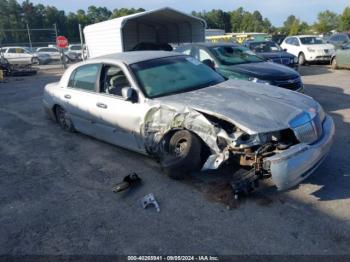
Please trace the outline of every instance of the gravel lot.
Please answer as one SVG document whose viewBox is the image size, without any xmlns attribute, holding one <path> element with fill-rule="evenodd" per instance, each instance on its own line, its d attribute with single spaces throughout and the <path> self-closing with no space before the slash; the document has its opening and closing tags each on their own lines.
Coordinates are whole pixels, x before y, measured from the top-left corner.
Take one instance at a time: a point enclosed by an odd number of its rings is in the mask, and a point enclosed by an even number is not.
<svg viewBox="0 0 350 262">
<path fill-rule="evenodd" d="M 196 175 L 185 181 L 174 181 L 163 175 L 157 163 L 147 157 L 113 146 L 78 133 L 73 134 L 65 133 L 53 122 L 47 119 L 42 109 L 41 98 L 44 85 L 59 79 L 60 72 L 53 70 L 40 73 L 36 76 L 11 79 L 0 85 L 0 254 L 199 254 L 350 254 L 350 163 L 349 158 L 350 136 L 350 71 L 342 70 L 333 72 L 326 66 L 315 65 L 302 68 L 303 79 L 306 85 L 306 93 L 316 98 L 333 117 L 336 123 L 336 139 L 330 155 L 315 173 L 297 188 L 283 193 L 276 192 L 271 188 L 265 188 L 252 196 L 239 202 L 234 202 L 227 198 L 228 188 L 220 174 Z M 128 192 L 117 194 L 111 191 L 111 187 L 131 171 L 138 173 L 143 180 L 142 185 Z M 157 213 L 154 208 L 142 209 L 139 200 L 150 192 L 154 193 L 160 204 L 161 212 Z"/>
</svg>

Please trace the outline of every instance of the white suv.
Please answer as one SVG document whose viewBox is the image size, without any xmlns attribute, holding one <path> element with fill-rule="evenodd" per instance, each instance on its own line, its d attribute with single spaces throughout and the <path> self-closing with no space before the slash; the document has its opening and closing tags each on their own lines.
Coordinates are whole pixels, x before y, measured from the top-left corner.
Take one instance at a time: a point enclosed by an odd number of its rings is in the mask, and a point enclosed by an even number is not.
<svg viewBox="0 0 350 262">
<path fill-rule="evenodd" d="M 298 36 L 291 36 L 286 38 L 281 45 L 282 48 L 289 53 L 297 56 L 299 60 L 299 64 L 303 65 L 307 62 L 318 61 L 330 61 L 332 57 L 335 52 L 334 46 L 330 44 L 327 44 L 319 37 L 311 35 L 302 35 Z"/>
</svg>

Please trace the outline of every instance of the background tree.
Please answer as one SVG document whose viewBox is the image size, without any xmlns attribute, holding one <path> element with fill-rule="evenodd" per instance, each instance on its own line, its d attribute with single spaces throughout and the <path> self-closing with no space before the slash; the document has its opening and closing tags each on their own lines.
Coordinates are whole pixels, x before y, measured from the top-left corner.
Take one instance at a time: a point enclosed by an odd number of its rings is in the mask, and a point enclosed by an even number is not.
<svg viewBox="0 0 350 262">
<path fill-rule="evenodd" d="M 142 12 L 146 10 L 142 8 L 135 9 L 135 8 L 128 9 L 126 8 L 121 8 L 119 9 L 114 9 L 112 14 L 111 17 L 112 18 L 117 18 L 123 16 L 132 14 Z"/>
<path fill-rule="evenodd" d="M 327 33 L 333 30 L 335 30 L 339 27 L 339 23 L 340 17 L 335 13 L 328 10 L 321 12 L 318 15 L 318 20 L 315 24 L 314 27 L 318 33 Z"/>
<path fill-rule="evenodd" d="M 300 21 L 300 20 L 293 15 L 289 15 L 283 24 L 283 26 L 281 29 L 281 31 L 283 34 L 292 35 L 302 34 L 310 32 L 310 26 L 305 22 Z"/>
<path fill-rule="evenodd" d="M 67 36 L 71 43 L 79 41 L 79 36 L 78 25 L 80 24 L 84 27 L 90 24 L 110 19 L 145 11 L 143 8 L 117 8 L 112 11 L 105 7 L 90 6 L 85 10 L 81 9 L 67 14 L 53 6 L 32 3 L 30 0 L 26 0 L 19 2 L 16 0 L 0 0 L 0 43 L 23 44 L 28 42 L 28 37 L 25 31 L 8 32 L 8 29 L 26 29 L 26 23 L 31 28 L 53 28 L 53 24 L 57 25 L 59 34 Z M 346 7 L 343 12 L 339 15 L 328 10 L 319 13 L 317 21 L 312 27 L 291 14 L 286 20 L 281 28 L 277 28 L 272 25 L 268 18 L 262 16 L 259 11 L 249 12 L 240 7 L 230 11 L 224 11 L 220 9 L 215 9 L 208 11 L 192 12 L 193 15 L 205 19 L 209 28 L 216 28 L 225 30 L 227 32 L 259 32 L 274 33 L 279 32 L 290 35 L 295 34 L 313 33 L 314 30 L 321 33 L 325 33 L 337 28 L 340 31 L 350 31 L 350 7 Z M 40 42 L 45 45 L 49 42 L 55 42 L 54 38 L 55 34 L 51 31 L 43 32 L 31 31 L 31 37 L 34 42 Z"/>
<path fill-rule="evenodd" d="M 339 26 L 339 30 L 342 31 L 350 31 L 350 7 L 346 7 L 343 12 L 341 16 L 340 17 Z"/>
</svg>

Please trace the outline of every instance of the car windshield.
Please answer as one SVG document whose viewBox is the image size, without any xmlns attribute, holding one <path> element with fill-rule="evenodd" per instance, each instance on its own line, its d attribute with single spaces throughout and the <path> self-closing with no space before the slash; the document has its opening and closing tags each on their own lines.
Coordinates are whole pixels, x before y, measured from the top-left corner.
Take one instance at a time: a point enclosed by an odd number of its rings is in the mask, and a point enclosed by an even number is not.
<svg viewBox="0 0 350 262">
<path fill-rule="evenodd" d="M 76 45 L 78 46 L 71 46 L 70 49 L 73 50 L 78 51 L 82 49 L 80 45 Z"/>
<path fill-rule="evenodd" d="M 242 47 L 234 46 L 218 46 L 210 48 L 210 49 L 215 57 L 219 60 L 221 64 L 226 65 L 231 65 L 249 63 L 262 62 L 266 61 L 264 59 L 260 57 L 255 54 L 250 49 Z"/>
<path fill-rule="evenodd" d="M 173 94 L 186 92 L 214 85 L 225 81 L 225 79 L 213 70 L 192 57 L 186 56 L 176 56 L 172 57 L 169 57 L 141 62 L 134 64 L 130 66 L 135 75 L 138 82 L 147 97 L 152 98 L 170 95 Z"/>
<path fill-rule="evenodd" d="M 325 43 L 321 38 L 317 37 L 300 37 L 300 40 L 303 45 L 310 45 L 323 44 Z"/>
<path fill-rule="evenodd" d="M 255 52 L 259 53 L 276 52 L 280 52 L 282 49 L 275 43 L 271 41 L 272 42 L 254 42 L 250 43 L 250 48 Z"/>
</svg>

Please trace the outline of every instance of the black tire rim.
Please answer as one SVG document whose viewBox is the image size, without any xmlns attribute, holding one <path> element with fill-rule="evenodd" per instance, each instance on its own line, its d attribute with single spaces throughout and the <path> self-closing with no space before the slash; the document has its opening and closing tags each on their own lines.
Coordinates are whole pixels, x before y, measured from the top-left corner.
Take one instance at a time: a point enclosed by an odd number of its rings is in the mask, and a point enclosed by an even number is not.
<svg viewBox="0 0 350 262">
<path fill-rule="evenodd" d="M 185 150 L 186 150 L 188 145 L 188 141 L 186 139 L 182 138 L 183 139 L 178 140 L 175 146 L 174 151 L 175 156 L 176 156 L 180 157 L 184 155 Z"/>
<path fill-rule="evenodd" d="M 66 113 L 64 109 L 60 108 L 58 108 L 57 111 L 57 119 L 59 123 L 59 124 L 63 129 L 68 130 L 70 127 L 70 123 L 68 119 L 66 117 Z"/>
</svg>

